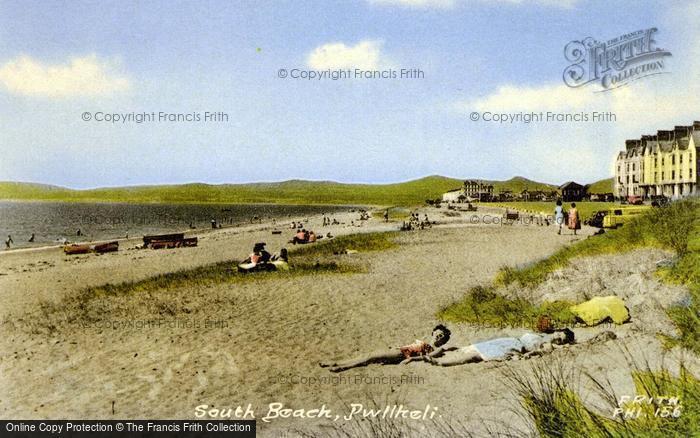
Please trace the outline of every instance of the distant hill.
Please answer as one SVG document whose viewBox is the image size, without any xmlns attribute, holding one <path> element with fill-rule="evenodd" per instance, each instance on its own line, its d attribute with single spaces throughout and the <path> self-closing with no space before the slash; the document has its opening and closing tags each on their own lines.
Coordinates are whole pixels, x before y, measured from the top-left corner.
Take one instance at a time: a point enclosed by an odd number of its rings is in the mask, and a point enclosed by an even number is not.
<svg viewBox="0 0 700 438">
<path fill-rule="evenodd" d="M 429 199 L 440 198 L 444 192 L 461 187 L 463 180 L 438 176 L 430 176 L 412 181 L 389 184 L 350 184 L 327 181 L 316 181 L 294 180 L 270 183 L 226 184 L 215 185 L 199 183 L 172 185 L 142 186 L 77 190 L 41 184 L 12 182 L 0 182 L 0 199 L 81 202 L 179 203 L 212 203 L 235 204 L 259 203 L 301 204 L 390 205 L 418 205 Z M 556 190 L 556 186 L 532 181 L 522 177 L 515 177 L 506 181 L 484 181 L 493 184 L 495 193 L 506 189 L 518 193 L 526 188 L 530 190 Z"/>
<path fill-rule="evenodd" d="M 600 194 L 605 193 L 613 193 L 613 186 L 614 178 L 608 178 L 593 183 L 589 185 L 588 189 L 588 193 Z"/>
<path fill-rule="evenodd" d="M 490 183 L 494 185 L 494 193 L 497 193 L 502 190 L 510 190 L 514 193 L 519 193 L 526 189 L 532 191 L 536 190 L 545 191 L 556 191 L 558 186 L 550 184 L 533 181 L 520 176 L 516 176 L 506 181 L 490 181 Z"/>
</svg>

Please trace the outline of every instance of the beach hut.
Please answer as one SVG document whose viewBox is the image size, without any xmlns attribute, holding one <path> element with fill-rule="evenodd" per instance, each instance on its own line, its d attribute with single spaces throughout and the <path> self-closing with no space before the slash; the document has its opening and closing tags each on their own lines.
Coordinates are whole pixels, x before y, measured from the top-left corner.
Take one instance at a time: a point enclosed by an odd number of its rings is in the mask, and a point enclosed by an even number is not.
<svg viewBox="0 0 700 438">
<path fill-rule="evenodd" d="M 586 191 L 584 186 L 573 181 L 569 181 L 560 186 L 559 189 L 561 193 L 562 198 L 564 202 L 577 202 L 582 200 L 586 194 Z"/>
</svg>

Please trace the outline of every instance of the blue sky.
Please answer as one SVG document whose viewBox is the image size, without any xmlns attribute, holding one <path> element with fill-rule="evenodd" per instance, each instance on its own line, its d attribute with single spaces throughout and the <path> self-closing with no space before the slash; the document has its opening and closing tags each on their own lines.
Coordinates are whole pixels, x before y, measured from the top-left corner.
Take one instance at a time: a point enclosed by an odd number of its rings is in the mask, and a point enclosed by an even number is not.
<svg viewBox="0 0 700 438">
<path fill-rule="evenodd" d="M 697 1 L 410 0 L 198 2 L 53 2 L 0 0 L 0 180 L 34 181 L 78 188 L 199 181 L 213 183 L 285 180 L 295 178 L 352 182 L 396 182 L 432 174 L 499 179 L 519 175 L 554 183 L 572 180 L 587 182 L 610 176 L 612 157 L 628 138 L 700 119 L 695 76 L 700 58 Z M 658 27 L 657 44 L 673 53 L 669 62 L 671 74 L 641 80 L 621 90 L 599 94 L 589 87 L 569 89 L 563 85 L 564 47 L 569 41 L 590 36 L 603 40 L 648 27 Z M 473 110 L 582 112 L 615 111 L 617 122 L 601 124 L 498 124 L 468 120 Z M 279 68 L 312 70 L 327 66 L 347 67 L 359 64 L 374 70 L 418 68 L 425 72 L 424 79 L 313 81 L 277 77 Z M 165 111 L 173 114 L 223 110 L 230 116 L 227 123 L 173 123 L 113 124 L 80 120 L 85 111 L 112 113 Z"/>
</svg>

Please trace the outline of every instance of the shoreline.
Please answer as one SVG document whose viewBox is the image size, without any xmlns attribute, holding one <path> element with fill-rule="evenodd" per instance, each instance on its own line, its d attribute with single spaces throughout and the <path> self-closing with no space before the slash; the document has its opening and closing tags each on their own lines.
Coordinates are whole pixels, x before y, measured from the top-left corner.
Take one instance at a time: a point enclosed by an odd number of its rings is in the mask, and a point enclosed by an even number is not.
<svg viewBox="0 0 700 438">
<path fill-rule="evenodd" d="M 144 233 L 138 232 L 131 236 L 131 232 L 127 233 L 128 237 L 122 236 L 83 240 L 68 240 L 65 244 L 58 242 L 46 242 L 42 244 L 22 246 L 18 245 L 0 250 L 0 256 L 22 252 L 51 250 L 69 245 L 101 244 L 100 243 L 141 241 L 143 235 L 181 233 L 191 237 L 209 234 L 217 231 L 235 229 L 243 229 L 247 227 L 265 225 L 275 226 L 271 221 L 282 222 L 295 216 L 291 213 L 286 213 L 275 216 L 269 216 L 259 222 L 253 223 L 242 218 L 238 222 L 230 224 L 221 224 L 220 228 L 209 228 L 204 226 L 192 228 L 170 228 L 164 227 L 161 231 Z M 318 205 L 296 204 L 263 204 L 259 203 L 241 204 L 214 204 L 198 203 L 194 204 L 150 203 L 145 204 L 133 203 L 116 203 L 109 202 L 98 204 L 180 206 L 198 206 L 224 205 L 233 206 L 265 206 L 288 207 L 331 207 L 339 210 L 332 213 L 326 213 L 326 217 L 346 213 L 352 210 L 363 209 L 370 211 L 388 207 L 363 205 Z M 312 217 L 322 217 L 318 212 L 299 216 Z M 52 202 L 63 203 L 63 201 L 48 201 Z M 81 228 L 78 224 L 73 228 Z M 28 232 L 24 234 L 32 234 Z"/>
</svg>

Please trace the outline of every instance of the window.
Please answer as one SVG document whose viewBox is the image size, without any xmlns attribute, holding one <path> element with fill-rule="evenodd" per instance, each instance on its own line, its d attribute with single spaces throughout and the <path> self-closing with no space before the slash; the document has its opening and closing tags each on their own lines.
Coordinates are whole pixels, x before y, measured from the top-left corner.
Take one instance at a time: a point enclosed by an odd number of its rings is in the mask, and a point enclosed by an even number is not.
<svg viewBox="0 0 700 438">
<path fill-rule="evenodd" d="M 636 168 L 636 164 L 634 162 L 632 165 L 632 171 L 634 172 Z"/>
<path fill-rule="evenodd" d="M 672 155 L 672 160 L 671 164 L 674 165 L 675 165 L 675 155 Z"/>
<path fill-rule="evenodd" d="M 671 176 L 671 180 L 674 180 L 675 178 L 675 170 L 672 170 Z"/>
<path fill-rule="evenodd" d="M 661 160 L 661 165 L 664 166 L 664 162 L 665 160 L 663 156 Z"/>
<path fill-rule="evenodd" d="M 679 157 L 679 163 L 682 164 L 683 162 L 683 155 L 682 153 Z"/>
<path fill-rule="evenodd" d="M 661 173 L 661 180 L 663 181 L 665 176 L 663 170 Z"/>
</svg>

